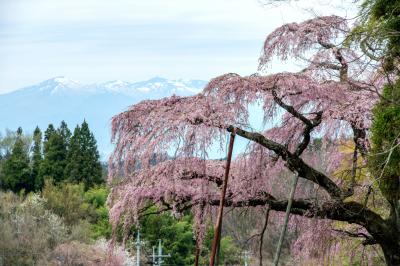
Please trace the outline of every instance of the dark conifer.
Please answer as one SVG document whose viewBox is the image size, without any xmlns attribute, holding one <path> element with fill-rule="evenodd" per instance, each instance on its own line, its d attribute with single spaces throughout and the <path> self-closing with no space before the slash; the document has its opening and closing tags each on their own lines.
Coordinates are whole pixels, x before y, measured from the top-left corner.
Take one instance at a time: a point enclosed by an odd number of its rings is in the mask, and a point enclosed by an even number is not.
<svg viewBox="0 0 400 266">
<path fill-rule="evenodd" d="M 70 147 L 68 152 L 66 169 L 65 174 L 70 182 L 83 182 L 86 189 L 95 185 L 103 182 L 102 175 L 102 170 L 99 153 L 97 149 L 97 144 L 94 135 L 90 131 L 89 127 L 86 121 L 84 121 L 81 126 L 76 127 L 70 141 Z"/>
<path fill-rule="evenodd" d="M 40 166 L 42 162 L 43 158 L 42 153 L 42 133 L 38 126 L 36 128 L 33 135 L 33 145 L 32 149 L 31 168 L 32 166 L 31 173 L 31 179 L 33 180 L 34 184 L 34 190 L 39 192 L 42 188 L 44 183 L 42 176 L 41 177 L 39 173 L 40 171 Z"/>
<path fill-rule="evenodd" d="M 25 144 L 23 140 L 22 129 L 18 127 L 17 133 L 17 137 L 10 155 L 7 159 L 4 164 L 3 171 L 3 176 L 2 185 L 3 189 L 7 190 L 11 190 L 15 192 L 19 192 L 22 188 L 27 192 L 33 191 L 34 183 L 31 179 L 28 152 Z"/>
<path fill-rule="evenodd" d="M 40 167 L 40 175 L 44 180 L 50 178 L 56 183 L 63 181 L 65 179 L 64 175 L 65 165 L 66 165 L 67 149 L 66 142 L 62 134 L 60 129 L 55 130 L 51 123 L 45 132 L 44 147 L 44 153 L 43 160 Z"/>
</svg>

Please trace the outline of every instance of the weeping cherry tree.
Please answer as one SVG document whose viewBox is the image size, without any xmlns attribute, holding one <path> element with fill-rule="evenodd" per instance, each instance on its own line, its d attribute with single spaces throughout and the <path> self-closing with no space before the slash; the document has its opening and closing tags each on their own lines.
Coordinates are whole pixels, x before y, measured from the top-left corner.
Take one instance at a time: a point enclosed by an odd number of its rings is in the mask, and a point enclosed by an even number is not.
<svg viewBox="0 0 400 266">
<path fill-rule="evenodd" d="M 115 149 L 110 159 L 110 172 L 109 181 L 113 186 L 109 200 L 111 221 L 115 228 L 122 223 L 127 231 L 150 206 L 157 205 L 160 211 L 171 211 L 177 215 L 191 209 L 195 219 L 194 229 L 198 247 L 202 244 L 208 217 L 216 214 L 225 166 L 224 161 L 210 159 L 210 151 L 218 145 L 225 147 L 227 133 L 232 132 L 249 141 L 248 148 L 232 160 L 230 178 L 225 203 L 228 208 L 256 208 L 268 206 L 273 216 L 286 211 L 291 172 L 299 175 L 300 182 L 292 204 L 291 213 L 301 224 L 311 220 L 316 221 L 310 231 L 315 237 L 302 237 L 303 251 L 328 235 L 334 239 L 353 237 L 361 240 L 362 246 L 375 246 L 381 249 L 386 265 L 400 265 L 400 222 L 395 213 L 400 211 L 390 201 L 399 201 L 400 193 L 390 195 L 390 199 L 383 196 L 383 210 L 374 210 L 371 195 L 381 195 L 378 184 L 383 176 L 370 172 L 367 167 L 369 158 L 373 156 L 370 139 L 374 105 L 379 101 L 383 85 L 392 81 L 393 77 L 385 74 L 378 64 L 357 49 L 344 45 L 344 40 L 351 30 L 345 19 L 335 16 L 327 16 L 281 26 L 266 37 L 259 63 L 260 70 L 265 69 L 275 57 L 281 60 L 303 60 L 307 67 L 298 73 L 287 72 L 263 75 L 257 74 L 244 77 L 234 73 L 225 74 L 211 80 L 201 93 L 190 97 L 174 96 L 157 100 L 142 101 L 112 118 L 112 130 Z M 250 114 L 249 106 L 261 106 L 266 126 L 264 130 L 256 131 L 249 121 Z M 320 151 L 315 153 L 314 139 L 322 140 Z M 343 152 L 342 146 L 347 145 L 350 153 Z M 334 228 L 338 221 L 345 226 Z"/>
</svg>

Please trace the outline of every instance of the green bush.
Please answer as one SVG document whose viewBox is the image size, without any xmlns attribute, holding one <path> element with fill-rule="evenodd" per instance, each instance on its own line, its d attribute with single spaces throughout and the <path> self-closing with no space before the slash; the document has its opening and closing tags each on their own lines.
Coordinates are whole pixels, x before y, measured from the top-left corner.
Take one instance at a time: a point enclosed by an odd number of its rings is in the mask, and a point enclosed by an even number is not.
<svg viewBox="0 0 400 266">
<path fill-rule="evenodd" d="M 84 201 L 84 186 L 80 184 L 72 184 L 68 183 L 62 184 L 58 186 L 53 185 L 51 181 L 46 182 L 46 183 L 42 193 L 44 198 L 46 199 L 46 207 L 61 217 L 62 217 L 66 225 L 70 226 L 76 224 L 81 220 L 86 218 L 90 213 L 90 205 Z"/>
<path fill-rule="evenodd" d="M 86 192 L 84 196 L 85 198 L 85 202 L 91 206 L 91 238 L 97 239 L 101 237 L 110 238 L 111 236 L 112 230 L 111 226 L 109 222 L 109 213 L 106 204 L 107 199 L 109 191 L 105 186 L 97 186 L 90 189 Z"/>
<path fill-rule="evenodd" d="M 47 200 L 46 204 L 47 208 L 60 216 L 68 226 L 75 226 L 78 224 L 84 225 L 84 227 L 89 228 L 90 238 L 96 239 L 102 237 L 109 238 L 111 235 L 111 226 L 108 220 L 108 210 L 106 206 L 106 202 L 108 194 L 107 188 L 103 186 L 94 187 L 85 192 L 83 184 L 79 184 L 63 183 L 56 186 L 50 181 L 45 183 L 46 184 L 43 190 L 43 197 Z"/>
</svg>

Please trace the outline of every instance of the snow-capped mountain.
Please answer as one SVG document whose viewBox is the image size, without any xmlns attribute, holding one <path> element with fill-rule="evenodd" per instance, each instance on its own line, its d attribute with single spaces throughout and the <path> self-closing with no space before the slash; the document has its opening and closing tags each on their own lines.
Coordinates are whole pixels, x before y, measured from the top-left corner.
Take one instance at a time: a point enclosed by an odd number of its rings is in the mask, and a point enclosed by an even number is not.
<svg viewBox="0 0 400 266">
<path fill-rule="evenodd" d="M 119 80 L 116 80 L 98 84 L 97 86 L 104 89 L 108 92 L 112 92 L 121 93 L 130 96 L 141 94 L 151 95 L 152 97 L 157 96 L 163 97 L 166 95 L 187 95 L 199 93 L 204 86 L 206 82 L 199 80 L 168 80 L 158 77 L 156 77 L 149 80 L 140 82 L 132 83 L 127 82 Z"/>
<path fill-rule="evenodd" d="M 108 93 L 122 94 L 129 96 L 139 96 L 139 94 L 146 94 L 152 96 L 157 95 L 163 97 L 175 94 L 176 95 L 187 95 L 199 93 L 207 82 L 200 80 L 170 80 L 163 78 L 157 77 L 144 81 L 131 83 L 126 81 L 116 80 L 99 83 L 89 84 L 83 84 L 71 79 L 61 76 L 46 80 L 35 85 L 24 88 L 11 93 L 37 93 L 38 91 L 53 95 L 78 95 Z"/>
<path fill-rule="evenodd" d="M 146 81 L 134 82 L 129 82 L 117 80 L 91 84 L 85 84 L 63 77 L 56 77 L 37 84 L 6 94 L 0 94 L 0 133 L 6 129 L 16 130 L 20 125 L 25 131 L 32 132 L 37 125 L 44 131 L 50 122 L 57 126 L 64 119 L 72 130 L 79 123 L 86 119 L 95 135 L 98 142 L 98 147 L 104 159 L 112 149 L 110 142 L 110 121 L 112 116 L 127 109 L 131 105 L 145 99 L 155 99 L 174 95 L 186 96 L 199 93 L 208 82 L 200 80 L 172 80 L 156 77 Z"/>
</svg>

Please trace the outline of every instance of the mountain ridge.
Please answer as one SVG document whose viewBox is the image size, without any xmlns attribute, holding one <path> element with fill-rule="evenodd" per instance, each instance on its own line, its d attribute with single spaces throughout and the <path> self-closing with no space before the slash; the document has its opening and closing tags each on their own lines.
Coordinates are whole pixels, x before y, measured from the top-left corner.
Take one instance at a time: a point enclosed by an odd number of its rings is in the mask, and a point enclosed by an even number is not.
<svg viewBox="0 0 400 266">
<path fill-rule="evenodd" d="M 53 94 L 63 90 L 73 91 L 82 93 L 83 92 L 97 93 L 102 91 L 117 92 L 126 92 L 123 90 L 129 89 L 140 92 L 148 92 L 152 89 L 167 88 L 167 85 L 176 89 L 180 89 L 181 92 L 186 90 L 193 93 L 199 93 L 201 90 L 199 86 L 203 87 L 207 82 L 203 80 L 191 79 L 169 79 L 157 76 L 143 81 L 132 82 L 121 80 L 115 80 L 85 84 L 68 78 L 64 76 L 57 76 L 32 85 L 28 86 L 9 92 L 0 95 L 1 96 L 23 91 L 31 91 L 38 89 L 41 91 L 46 91 L 50 90 Z M 143 89 L 148 87 L 148 90 Z"/>
<path fill-rule="evenodd" d="M 57 127 L 62 120 L 66 121 L 71 130 L 86 119 L 98 142 L 98 148 L 104 160 L 112 150 L 112 146 L 110 142 L 110 121 L 113 116 L 125 110 L 130 106 L 142 100 L 149 99 L 157 99 L 174 95 L 185 96 L 193 95 L 200 92 L 208 82 L 201 80 L 168 79 L 160 77 L 155 77 L 144 81 L 132 82 L 116 80 L 86 84 L 62 76 L 58 76 L 17 90 L 0 95 L 0 133 L 7 129 L 15 130 L 20 126 L 27 132 L 32 132 L 37 125 L 44 131 L 51 122 Z"/>
</svg>

